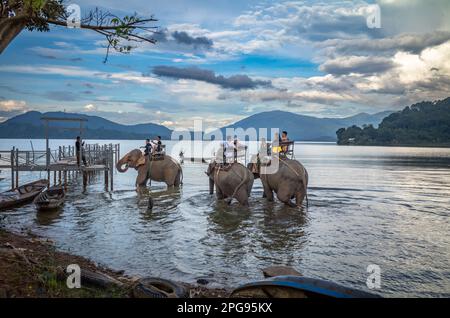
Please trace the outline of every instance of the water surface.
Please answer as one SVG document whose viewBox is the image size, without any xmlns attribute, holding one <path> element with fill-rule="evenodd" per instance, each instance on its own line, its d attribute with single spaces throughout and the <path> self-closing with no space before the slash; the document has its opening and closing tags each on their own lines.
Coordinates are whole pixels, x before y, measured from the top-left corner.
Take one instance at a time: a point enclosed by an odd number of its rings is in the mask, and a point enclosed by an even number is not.
<svg viewBox="0 0 450 318">
<path fill-rule="evenodd" d="M 373 291 L 385 296 L 450 296 L 450 149 L 438 148 L 355 147 L 324 144 L 304 143 L 296 145 L 295 157 L 303 163 L 310 173 L 309 208 L 295 209 L 289 208 L 278 202 L 268 203 L 262 197 L 262 187 L 259 179 L 255 182 L 249 208 L 243 208 L 234 203 L 229 207 L 209 195 L 205 163 L 184 163 L 184 184 L 181 189 L 166 191 L 164 184 L 152 182 L 151 192 L 155 203 L 153 211 L 147 211 L 147 197 L 139 198 L 134 190 L 135 171 L 115 175 L 115 192 L 104 193 L 102 177 L 88 186 L 87 193 L 82 194 L 80 180 L 72 183 L 63 209 L 53 213 L 37 213 L 32 205 L 0 213 L 0 225 L 9 228 L 29 228 L 36 233 L 54 239 L 60 249 L 88 257 L 95 261 L 131 274 L 159 276 L 189 282 L 206 276 L 217 286 L 232 286 L 262 277 L 261 268 L 275 264 L 292 266 L 305 275 L 329 280 L 366 290 L 367 266 L 373 263 L 381 267 L 381 289 Z M 29 140 L 0 140 L 0 150 L 8 150 L 14 145 L 22 149 L 31 149 Z M 120 141 L 122 152 L 141 146 L 141 141 Z M 5 191 L 10 186 L 9 171 L 3 171 L 0 188 Z M 39 178 L 39 173 L 22 173 L 21 181 Z M 34 149 L 44 149 L 43 140 L 33 140 Z M 52 148 L 71 141 L 52 141 Z"/>
</svg>

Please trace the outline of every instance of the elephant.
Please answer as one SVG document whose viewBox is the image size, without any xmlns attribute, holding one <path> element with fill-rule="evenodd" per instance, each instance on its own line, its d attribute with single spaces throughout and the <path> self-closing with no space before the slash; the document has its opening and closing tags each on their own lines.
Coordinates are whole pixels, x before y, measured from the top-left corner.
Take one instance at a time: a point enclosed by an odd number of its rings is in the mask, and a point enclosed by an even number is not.
<svg viewBox="0 0 450 318">
<path fill-rule="evenodd" d="M 173 187 L 177 187 L 181 185 L 183 176 L 181 165 L 174 159 L 168 155 L 164 155 L 164 157 L 159 160 L 149 160 L 149 157 L 144 155 L 140 149 L 134 149 L 121 158 L 116 165 L 117 170 L 122 173 L 127 171 L 129 167 L 135 168 L 138 172 L 138 175 L 136 179 L 136 186 L 140 189 L 146 187 L 148 179 L 166 183 L 168 188 Z"/>
<path fill-rule="evenodd" d="M 277 169 L 270 169 L 271 165 L 265 165 L 259 166 L 255 163 L 250 163 L 246 166 L 252 171 L 255 178 L 260 178 L 263 186 L 264 192 L 263 197 L 266 197 L 269 201 L 273 201 L 273 192 L 274 190 L 279 200 L 289 206 L 293 207 L 302 205 L 304 199 L 307 198 L 308 172 L 302 164 L 296 160 L 285 158 L 280 158 L 277 156 L 271 156 L 271 162 L 278 159 L 279 165 Z M 291 201 L 294 197 L 296 201 L 295 204 Z"/>
<path fill-rule="evenodd" d="M 229 166 L 223 167 L 217 164 L 214 160 L 208 166 L 206 173 L 209 178 L 209 186 L 210 194 L 214 194 L 214 185 L 216 188 L 216 197 L 220 200 L 229 198 L 227 203 L 230 204 L 233 198 L 236 198 L 239 203 L 244 206 L 249 206 L 248 201 L 254 181 L 254 176 L 245 166 L 239 163 L 233 163 Z"/>
</svg>

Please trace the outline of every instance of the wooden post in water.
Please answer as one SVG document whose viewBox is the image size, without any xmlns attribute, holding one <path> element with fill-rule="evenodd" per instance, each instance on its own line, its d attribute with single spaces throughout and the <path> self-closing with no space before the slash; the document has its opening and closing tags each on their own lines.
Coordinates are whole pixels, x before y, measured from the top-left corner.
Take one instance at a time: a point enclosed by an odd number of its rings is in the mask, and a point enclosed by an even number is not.
<svg viewBox="0 0 450 318">
<path fill-rule="evenodd" d="M 19 185 L 19 149 L 16 149 L 16 154 L 15 158 L 16 164 L 16 187 L 20 186 Z"/>
<path fill-rule="evenodd" d="M 83 184 L 83 191 L 86 191 L 87 183 L 87 172 L 84 170 L 80 171 L 82 172 Z"/>
<path fill-rule="evenodd" d="M 11 164 L 11 189 L 13 189 L 15 188 L 14 175 L 14 165 L 15 159 L 14 161 L 15 153 L 15 147 L 12 148 L 10 156 Z"/>
<path fill-rule="evenodd" d="M 105 191 L 108 191 L 108 187 L 109 183 L 108 178 L 108 171 L 105 167 L 104 174 L 104 179 L 105 187 Z"/>
<path fill-rule="evenodd" d="M 114 189 L 113 179 L 114 171 L 114 154 L 112 148 L 112 144 L 111 146 L 111 150 L 109 154 L 110 155 L 109 166 L 110 179 L 111 185 L 110 184 L 111 193 Z"/>
<path fill-rule="evenodd" d="M 116 164 L 120 159 L 120 142 L 118 145 L 117 159 L 115 160 L 117 160 Z"/>
</svg>

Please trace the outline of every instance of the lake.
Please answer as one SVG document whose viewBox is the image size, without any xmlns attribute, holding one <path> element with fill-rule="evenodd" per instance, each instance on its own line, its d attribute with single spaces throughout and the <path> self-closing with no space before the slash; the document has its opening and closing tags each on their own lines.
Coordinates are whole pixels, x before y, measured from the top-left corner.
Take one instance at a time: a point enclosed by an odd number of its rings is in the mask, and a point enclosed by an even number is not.
<svg viewBox="0 0 450 318">
<path fill-rule="evenodd" d="M 205 163 L 184 163 L 184 183 L 181 189 L 166 191 L 164 184 L 152 182 L 151 193 L 154 199 L 153 211 L 147 211 L 147 199 L 138 197 L 134 189 L 136 171 L 130 170 L 124 174 L 115 173 L 115 192 L 104 193 L 102 178 L 88 186 L 86 194 L 82 194 L 81 179 L 71 184 L 63 210 L 51 213 L 36 213 L 33 204 L 0 213 L 0 226 L 11 229 L 26 229 L 55 241 L 57 248 L 87 257 L 97 262 L 133 275 L 151 275 L 193 283 L 199 278 L 208 278 L 214 286 L 236 286 L 241 283 L 262 278 L 261 268 L 275 264 L 292 266 L 306 276 L 325 279 L 388 297 L 418 296 L 425 297 L 450 296 L 450 149 L 439 148 L 369 147 L 339 146 L 329 143 L 296 143 L 294 156 L 305 165 L 310 175 L 308 208 L 289 208 L 278 202 L 269 203 L 263 199 L 261 181 L 255 180 L 249 208 L 242 208 L 235 201 L 230 207 L 209 194 Z M 381 289 L 369 290 L 365 283 L 368 276 L 367 267 L 372 264 L 381 268 Z M 4 140 L 0 141 L 0 150 L 8 150 L 14 145 L 23 150 L 32 148 L 29 140 Z M 122 152 L 141 146 L 143 141 L 89 141 L 103 143 L 120 143 Z M 10 177 L 8 171 L 2 171 L 1 191 L 9 189 Z M 21 173 L 21 182 L 38 178 L 40 173 Z M 44 140 L 33 140 L 34 149 L 44 150 Z M 50 146 L 67 145 L 73 141 L 53 140 Z"/>
</svg>

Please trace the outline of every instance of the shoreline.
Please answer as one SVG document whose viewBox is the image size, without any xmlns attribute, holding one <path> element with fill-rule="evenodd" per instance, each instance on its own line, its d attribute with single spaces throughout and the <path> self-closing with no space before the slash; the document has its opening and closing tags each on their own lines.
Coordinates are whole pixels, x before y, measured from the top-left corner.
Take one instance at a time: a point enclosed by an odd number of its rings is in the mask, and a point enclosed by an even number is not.
<svg viewBox="0 0 450 318">
<path fill-rule="evenodd" d="M 450 144 L 446 143 L 442 144 L 427 144 L 429 143 L 421 144 L 376 144 L 378 143 L 370 144 L 361 144 L 353 143 L 349 144 L 345 143 L 339 144 L 337 140 L 293 140 L 295 144 L 327 144 L 339 146 L 358 146 L 381 147 L 385 147 L 390 148 L 394 147 L 407 148 L 450 148 Z M 89 138 L 86 140 L 103 141 L 116 141 L 133 142 L 137 141 L 141 142 L 141 139 L 129 139 L 103 138 L 97 139 L 93 138 Z M 45 140 L 45 138 L 33 138 L 11 137 L 0 137 L 0 140 Z M 193 142 L 214 142 L 210 140 L 196 139 L 186 141 Z M 52 140 L 72 140 L 67 138 L 52 138 Z M 165 142 L 174 140 L 168 139 L 163 139 L 164 143 Z"/>
<path fill-rule="evenodd" d="M 57 250 L 52 241 L 29 232 L 25 233 L 16 233 L 0 227 L 0 298 L 125 298 L 146 297 L 136 293 L 136 287 L 142 277 L 125 275 L 123 270 L 118 271 L 98 264 L 84 257 Z M 183 283 L 174 281 L 174 283 L 184 288 L 187 292 L 188 298 L 227 298 L 231 290 L 216 288 L 209 288 L 204 285 Z M 82 271 L 81 282 L 81 288 L 68 288 L 66 282 L 69 275 L 64 270 L 71 264 L 78 264 Z M 85 279 L 84 273 L 91 273 L 87 276 L 93 276 L 93 279 Z M 84 285 L 83 281 L 90 281 Z"/>
<path fill-rule="evenodd" d="M 335 145 L 345 147 L 345 146 L 366 147 L 384 147 L 391 148 L 395 147 L 402 148 L 439 148 L 441 149 L 450 148 L 450 144 L 416 144 L 418 145 L 410 144 L 340 144 L 336 142 Z"/>
</svg>

